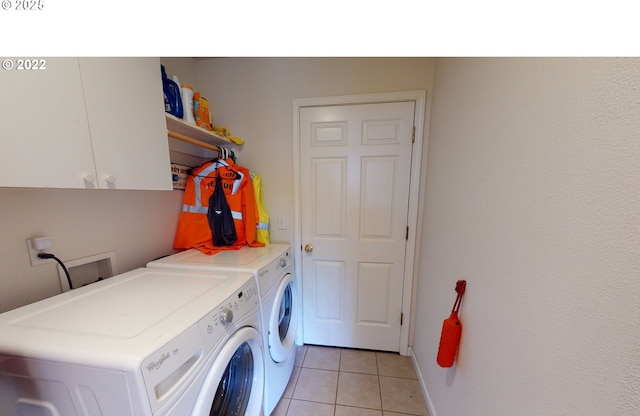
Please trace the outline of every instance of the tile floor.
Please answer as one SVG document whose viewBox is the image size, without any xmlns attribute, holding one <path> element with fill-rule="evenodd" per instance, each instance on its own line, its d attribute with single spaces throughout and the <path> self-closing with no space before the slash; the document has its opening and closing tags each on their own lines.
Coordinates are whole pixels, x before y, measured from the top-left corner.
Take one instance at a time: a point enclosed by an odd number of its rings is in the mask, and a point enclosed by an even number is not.
<svg viewBox="0 0 640 416">
<path fill-rule="evenodd" d="M 303 346 L 297 348 L 296 361 L 292 376 L 280 402 L 273 412 L 271 416 L 403 416 L 410 415 L 429 416 L 424 398 L 418 382 L 411 358 L 392 353 L 378 352 L 315 346 Z"/>
</svg>

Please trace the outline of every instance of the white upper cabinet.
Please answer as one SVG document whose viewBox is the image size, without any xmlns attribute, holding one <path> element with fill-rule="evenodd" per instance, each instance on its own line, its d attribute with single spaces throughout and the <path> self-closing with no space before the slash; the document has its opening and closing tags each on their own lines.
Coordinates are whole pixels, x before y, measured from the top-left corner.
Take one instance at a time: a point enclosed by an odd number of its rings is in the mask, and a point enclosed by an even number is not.
<svg viewBox="0 0 640 416">
<path fill-rule="evenodd" d="M 0 185 L 15 187 L 51 187 L 84 188 L 84 176 L 95 177 L 93 155 L 84 103 L 78 60 L 66 58 L 49 58 L 46 63 L 46 69 L 34 70 L 3 70 L 0 74 L 0 83 L 3 92 L 0 106 Z"/>
<path fill-rule="evenodd" d="M 164 112 L 159 58 L 47 58 L 45 69 L 27 71 L 11 70 L 2 71 L 0 78 L 4 99 L 0 101 L 0 186 L 23 187 L 172 190 L 167 133 Z"/>
<path fill-rule="evenodd" d="M 172 183 L 159 58 L 80 58 L 80 70 L 85 96 L 87 114 L 96 168 L 98 188 L 133 189 L 172 189 Z"/>
</svg>

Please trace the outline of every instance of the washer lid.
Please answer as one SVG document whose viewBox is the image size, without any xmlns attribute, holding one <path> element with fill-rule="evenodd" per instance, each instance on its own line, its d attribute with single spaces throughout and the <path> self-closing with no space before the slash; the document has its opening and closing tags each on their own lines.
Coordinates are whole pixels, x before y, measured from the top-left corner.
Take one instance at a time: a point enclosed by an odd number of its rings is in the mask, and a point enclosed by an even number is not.
<svg viewBox="0 0 640 416">
<path fill-rule="evenodd" d="M 194 270 L 237 269 L 249 271 L 254 271 L 262 268 L 278 257 L 283 254 L 289 249 L 289 245 L 285 244 L 269 244 L 264 247 L 251 247 L 245 246 L 238 250 L 225 250 L 213 255 L 206 255 L 195 249 L 188 250 L 153 261 L 147 264 L 147 267 L 154 268 L 174 268 Z"/>
<path fill-rule="evenodd" d="M 29 353 L 48 356 L 100 355 L 142 357 L 176 336 L 200 319 L 230 296 L 253 276 L 248 273 L 206 273 L 190 271 L 164 270 L 141 268 L 10 311 L 0 315 L 0 352 Z"/>
<path fill-rule="evenodd" d="M 143 270 L 136 276 L 102 288 L 88 292 L 40 310 L 11 322 L 11 325 L 67 332 L 121 338 L 132 338 L 163 320 L 211 289 L 225 282 L 225 278 L 219 277 L 204 278 L 186 275 L 178 279 L 171 274 Z"/>
</svg>

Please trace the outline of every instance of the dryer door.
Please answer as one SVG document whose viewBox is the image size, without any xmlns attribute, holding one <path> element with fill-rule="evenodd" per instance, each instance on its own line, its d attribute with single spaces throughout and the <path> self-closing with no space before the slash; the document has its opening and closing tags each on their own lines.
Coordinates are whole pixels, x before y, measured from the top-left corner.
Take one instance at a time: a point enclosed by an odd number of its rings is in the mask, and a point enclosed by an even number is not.
<svg viewBox="0 0 640 416">
<path fill-rule="evenodd" d="M 217 355 L 206 377 L 191 416 L 223 415 L 228 416 L 245 416 L 262 415 L 263 392 L 264 386 L 264 365 L 260 338 L 260 334 L 253 327 L 244 327 L 234 333 Z"/>
<path fill-rule="evenodd" d="M 269 349 L 272 359 L 276 362 L 283 362 L 288 356 L 294 346 L 295 339 L 297 331 L 298 313 L 298 300 L 296 290 L 296 284 L 292 273 L 287 273 L 282 279 L 276 291 L 275 298 L 269 318 Z"/>
</svg>

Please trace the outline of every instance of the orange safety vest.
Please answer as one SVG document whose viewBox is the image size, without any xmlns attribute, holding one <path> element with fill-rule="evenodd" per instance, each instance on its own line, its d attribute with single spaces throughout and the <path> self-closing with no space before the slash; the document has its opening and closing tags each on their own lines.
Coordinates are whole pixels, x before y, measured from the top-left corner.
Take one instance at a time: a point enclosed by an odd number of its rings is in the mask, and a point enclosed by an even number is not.
<svg viewBox="0 0 640 416">
<path fill-rule="evenodd" d="M 174 241 L 174 248 L 179 249 L 195 248 L 204 253 L 209 255 L 217 253 L 223 250 L 236 250 L 246 245 L 257 247 L 261 247 L 265 245 L 257 241 L 256 234 L 259 219 L 254 190 L 248 169 L 234 163 L 232 159 L 218 160 L 206 162 L 193 169 L 187 179 L 182 208 Z M 236 242 L 229 246 L 214 246 L 207 216 L 208 202 L 215 188 L 215 180 L 218 175 L 222 178 L 223 188 L 228 204 L 232 212 L 237 236 Z"/>
</svg>

